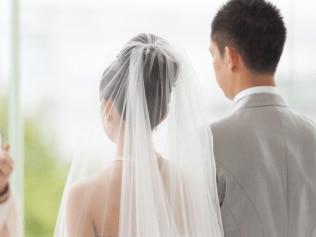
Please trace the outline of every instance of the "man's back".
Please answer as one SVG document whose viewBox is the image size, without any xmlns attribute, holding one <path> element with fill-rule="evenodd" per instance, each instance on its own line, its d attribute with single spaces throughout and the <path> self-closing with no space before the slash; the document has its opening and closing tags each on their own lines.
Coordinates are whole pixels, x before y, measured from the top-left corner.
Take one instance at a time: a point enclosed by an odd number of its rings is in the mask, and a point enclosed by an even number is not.
<svg viewBox="0 0 316 237">
<path fill-rule="evenodd" d="M 238 101 L 235 112 L 225 119 L 211 125 L 214 138 L 214 150 L 217 168 L 219 195 L 222 200 L 223 197 L 222 214 L 225 237 L 237 236 L 248 237 L 258 237 L 262 236 L 275 237 L 316 237 L 316 126 L 287 107 L 280 96 L 264 93 L 244 97 Z"/>
</svg>

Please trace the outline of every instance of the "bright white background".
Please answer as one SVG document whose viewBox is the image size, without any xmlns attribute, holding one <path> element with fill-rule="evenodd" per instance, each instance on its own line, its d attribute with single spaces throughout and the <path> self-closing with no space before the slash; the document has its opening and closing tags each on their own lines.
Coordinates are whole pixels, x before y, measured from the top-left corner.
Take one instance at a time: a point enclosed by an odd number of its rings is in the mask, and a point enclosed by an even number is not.
<svg viewBox="0 0 316 237">
<path fill-rule="evenodd" d="M 116 53 L 125 43 L 129 39 L 139 33 L 144 32 L 154 33 L 184 48 L 192 62 L 198 76 L 203 84 L 210 121 L 218 119 L 224 115 L 229 103 L 216 84 L 212 66 L 212 60 L 208 51 L 211 20 L 217 10 L 226 1 L 202 0 L 161 0 L 157 1 L 147 0 L 102 0 L 21 0 L 20 18 L 21 28 L 21 99 L 24 116 L 36 116 L 41 120 L 40 124 L 49 136 L 57 136 L 59 143 L 56 148 L 68 155 L 72 149 L 80 132 L 79 125 L 85 122 L 86 126 L 94 126 L 99 110 L 98 90 L 100 77 L 108 61 L 108 56 Z M 314 56 L 316 52 L 316 26 L 315 3 L 308 0 L 294 0 L 290 1 L 274 0 L 272 2 L 280 8 L 288 30 L 287 40 L 282 58 L 277 72 L 276 79 L 281 92 L 291 106 L 300 112 L 316 121 L 316 70 Z M 9 0 L 1 0 L 0 5 L 0 97 L 8 93 L 9 81 L 9 49 L 10 45 L 9 32 L 10 21 L 9 6 Z"/>
</svg>

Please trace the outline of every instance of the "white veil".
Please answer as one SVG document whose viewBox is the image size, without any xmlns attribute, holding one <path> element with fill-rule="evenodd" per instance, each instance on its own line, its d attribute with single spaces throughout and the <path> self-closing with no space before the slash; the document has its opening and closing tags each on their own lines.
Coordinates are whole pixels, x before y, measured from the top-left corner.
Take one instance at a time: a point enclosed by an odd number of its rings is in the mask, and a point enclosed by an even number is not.
<svg viewBox="0 0 316 237">
<path fill-rule="evenodd" d="M 214 237 L 223 236 L 216 182 L 216 173 L 212 145 L 212 136 L 206 122 L 199 97 L 199 85 L 191 65 L 184 55 L 177 51 L 165 40 L 153 34 L 140 34 L 130 40 L 103 74 L 100 85 L 101 117 L 105 133 L 104 144 L 113 141 L 116 145 L 116 155 L 99 156 L 99 160 L 92 158 L 92 152 L 87 152 L 88 156 L 78 155 L 74 157 L 65 188 L 55 231 L 55 237 L 91 237 L 178 237 L 182 236 L 193 237 Z M 158 154 L 153 135 L 157 127 L 164 127 L 156 139 L 160 146 Z"/>
</svg>

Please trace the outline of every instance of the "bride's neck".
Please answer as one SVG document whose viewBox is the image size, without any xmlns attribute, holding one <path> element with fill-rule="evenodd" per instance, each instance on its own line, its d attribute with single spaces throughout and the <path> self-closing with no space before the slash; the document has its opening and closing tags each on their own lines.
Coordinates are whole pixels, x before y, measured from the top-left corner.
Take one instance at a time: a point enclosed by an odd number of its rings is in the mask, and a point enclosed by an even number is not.
<svg viewBox="0 0 316 237">
<path fill-rule="evenodd" d="M 123 156 L 124 150 L 124 136 L 120 136 L 120 137 L 117 142 L 117 149 L 116 153 L 118 157 L 119 157 Z"/>
<path fill-rule="evenodd" d="M 118 157 L 122 157 L 124 154 L 124 142 L 125 138 L 124 134 L 121 134 L 121 135 L 117 141 L 116 154 Z M 154 151 L 155 149 L 152 141 L 147 140 L 146 142 L 149 147 L 147 148 L 152 148 Z M 130 144 L 131 146 L 133 145 L 132 142 L 134 141 L 130 141 L 130 142 L 129 146 Z"/>
</svg>

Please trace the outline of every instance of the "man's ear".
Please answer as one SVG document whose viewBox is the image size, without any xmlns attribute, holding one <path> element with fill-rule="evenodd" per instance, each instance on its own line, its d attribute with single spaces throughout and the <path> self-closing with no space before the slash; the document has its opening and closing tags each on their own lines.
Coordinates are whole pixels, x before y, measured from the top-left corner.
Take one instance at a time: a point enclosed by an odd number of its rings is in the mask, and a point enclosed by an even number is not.
<svg viewBox="0 0 316 237">
<path fill-rule="evenodd" d="M 233 71 L 238 68 L 239 62 L 239 54 L 237 50 L 231 47 L 227 46 L 225 48 L 226 61 L 229 68 L 229 70 Z"/>
</svg>

